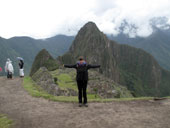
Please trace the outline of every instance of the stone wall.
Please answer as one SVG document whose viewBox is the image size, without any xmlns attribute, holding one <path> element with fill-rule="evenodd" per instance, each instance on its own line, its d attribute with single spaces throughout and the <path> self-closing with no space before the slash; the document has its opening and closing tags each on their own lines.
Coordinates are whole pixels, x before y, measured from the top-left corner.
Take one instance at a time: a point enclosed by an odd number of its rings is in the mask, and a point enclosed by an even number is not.
<svg viewBox="0 0 170 128">
<path fill-rule="evenodd" d="M 60 95 L 59 92 L 59 90 L 58 85 L 56 85 L 52 76 L 47 69 L 48 68 L 42 67 L 32 76 L 32 78 L 37 84 L 37 85 L 41 86 L 44 90 L 53 95 Z"/>
</svg>

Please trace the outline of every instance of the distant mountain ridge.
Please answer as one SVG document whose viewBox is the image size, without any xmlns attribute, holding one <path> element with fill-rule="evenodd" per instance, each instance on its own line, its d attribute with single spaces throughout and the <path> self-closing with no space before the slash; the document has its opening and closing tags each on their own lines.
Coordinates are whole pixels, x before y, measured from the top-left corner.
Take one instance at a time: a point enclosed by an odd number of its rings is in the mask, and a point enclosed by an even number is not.
<svg viewBox="0 0 170 128">
<path fill-rule="evenodd" d="M 85 56 L 88 63 L 97 64 L 101 65 L 99 72 L 112 79 L 116 82 L 122 85 L 125 85 L 128 89 L 132 91 L 135 96 L 161 96 L 170 95 L 170 89 L 169 85 L 170 81 L 168 77 L 170 77 L 170 72 L 167 71 L 161 68 L 152 55 L 148 54 L 143 50 L 139 49 L 126 45 L 121 45 L 115 42 L 108 39 L 106 35 L 101 32 L 93 22 L 89 22 L 81 28 L 71 46 L 68 52 L 61 57 L 58 58 L 61 62 L 66 63 L 75 63 L 78 57 L 81 55 Z"/>
<path fill-rule="evenodd" d="M 7 58 L 10 58 L 13 62 L 15 70 L 15 75 L 19 74 L 18 73 L 18 62 L 16 58 L 16 57 L 20 56 L 24 58 L 24 62 L 25 62 L 24 68 L 26 72 L 26 74 L 29 74 L 30 69 L 33 62 L 34 58 L 39 51 L 45 48 L 46 49 L 50 52 L 51 55 L 55 58 L 60 55 L 61 55 L 67 51 L 72 42 L 74 38 L 73 36 L 58 35 L 53 37 L 45 39 L 35 39 L 28 37 L 14 37 L 9 39 L 5 39 L 0 37 L 0 53 L 1 51 L 0 58 L 0 67 L 4 67 L 5 63 Z M 0 75 L 5 75 L 5 72 L 4 72 Z"/>
<path fill-rule="evenodd" d="M 138 48 L 144 49 L 144 50 L 153 55 L 160 65 L 164 68 L 168 70 L 170 70 L 170 29 L 164 29 L 158 28 L 155 26 L 153 26 L 154 31 L 153 32 L 150 36 L 144 38 L 140 37 L 130 38 L 128 35 L 121 33 L 120 34 L 116 36 L 110 35 L 108 37 L 109 39 L 114 40 L 121 44 L 127 44 L 135 47 Z"/>
<path fill-rule="evenodd" d="M 0 38 L 0 53 L 1 51 L 0 58 L 0 67 L 4 67 L 7 58 L 11 58 L 13 62 L 15 69 L 15 74 L 18 73 L 18 66 L 16 58 L 16 56 L 20 56 L 24 58 L 25 60 L 25 68 L 26 74 L 29 74 L 29 72 L 35 56 L 40 50 L 44 48 L 47 49 L 54 58 L 63 54 L 68 50 L 71 44 L 75 37 L 73 36 L 58 35 L 53 37 L 45 39 L 35 39 L 28 37 L 14 37 L 9 39 L 5 39 L 1 37 Z M 155 19 L 154 22 L 154 32 L 148 37 L 144 38 L 140 37 L 130 38 L 126 34 L 122 33 L 116 36 L 107 35 L 107 36 L 110 40 L 114 40 L 119 43 L 123 44 L 127 44 L 135 47 L 143 49 L 153 55 L 160 65 L 167 70 L 170 70 L 170 29 L 162 29 L 155 26 L 160 24 L 165 27 L 169 27 L 164 23 L 167 20 L 163 19 L 158 19 L 160 20 Z M 5 74 L 4 72 L 0 74 L 0 75 Z"/>
</svg>

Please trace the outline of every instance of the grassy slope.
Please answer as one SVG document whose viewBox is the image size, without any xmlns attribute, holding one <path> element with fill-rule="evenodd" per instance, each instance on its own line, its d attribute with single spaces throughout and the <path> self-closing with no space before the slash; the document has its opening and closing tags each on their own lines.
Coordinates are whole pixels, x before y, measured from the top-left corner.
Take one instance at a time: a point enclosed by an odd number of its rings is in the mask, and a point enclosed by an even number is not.
<svg viewBox="0 0 170 128">
<path fill-rule="evenodd" d="M 58 80 L 58 84 L 60 88 L 65 88 L 63 89 L 69 88 L 74 90 L 77 91 L 76 83 L 74 82 L 68 74 L 61 74 L 57 76 Z"/>
<path fill-rule="evenodd" d="M 116 90 L 119 94 L 119 97 L 116 98 L 131 97 L 132 97 L 131 93 L 123 86 L 118 85 L 112 81 L 108 81 L 110 80 L 103 77 L 105 76 L 103 76 L 98 73 L 94 71 L 89 71 L 89 79 L 88 83 L 87 92 L 88 96 L 95 97 L 100 97 L 99 91 L 111 91 L 112 89 Z M 51 72 L 53 78 L 57 78 L 57 80 L 56 84 L 59 85 L 60 88 L 65 89 L 71 89 L 77 91 L 77 84 L 75 79 L 76 77 L 76 71 L 71 69 L 58 69 L 56 70 Z M 111 84 L 108 86 L 113 86 L 109 89 L 104 85 L 108 85 L 106 84 Z M 106 89 L 104 90 L 98 89 L 102 87 L 101 86 Z"/>
<path fill-rule="evenodd" d="M 24 80 L 24 84 L 23 82 L 24 87 L 29 93 L 31 95 L 34 97 L 42 97 L 46 99 L 48 99 L 54 101 L 70 102 L 76 102 L 78 101 L 77 96 L 56 96 L 49 94 L 40 87 L 37 85 L 36 84 L 30 77 L 25 77 Z M 91 101 L 96 100 L 100 100 L 94 96 L 95 95 L 89 94 L 87 96 L 90 101 L 93 100 Z M 63 85 L 62 88 L 64 88 Z"/>
<path fill-rule="evenodd" d="M 52 71 L 51 73 L 53 77 L 58 79 L 56 83 L 60 88 L 64 90 L 71 89 L 77 92 L 78 92 L 77 85 L 76 81 L 74 80 L 75 76 L 75 72 L 69 72 L 69 74 L 67 73 L 59 73 L 58 70 L 54 70 L 56 71 Z M 87 94 L 88 98 L 93 99 L 98 98 L 100 97 L 96 94 L 90 94 L 87 88 Z"/>
<path fill-rule="evenodd" d="M 13 121 L 9 119 L 4 115 L 1 115 L 0 113 L 0 128 L 9 128 L 13 123 Z"/>
<path fill-rule="evenodd" d="M 26 91 L 27 89 L 28 93 L 34 97 L 39 97 L 39 98 L 41 97 L 52 101 L 65 102 L 78 102 L 77 96 L 68 96 L 70 97 L 64 96 L 54 96 L 49 94 L 43 90 L 38 86 L 34 83 L 30 77 L 25 77 L 24 80 L 23 85 Z M 89 96 L 88 97 L 88 101 L 91 102 L 103 102 L 118 101 L 122 101 L 137 100 L 150 100 L 154 98 L 152 97 L 147 97 L 131 98 L 121 98 L 105 99 L 96 98 Z"/>
</svg>

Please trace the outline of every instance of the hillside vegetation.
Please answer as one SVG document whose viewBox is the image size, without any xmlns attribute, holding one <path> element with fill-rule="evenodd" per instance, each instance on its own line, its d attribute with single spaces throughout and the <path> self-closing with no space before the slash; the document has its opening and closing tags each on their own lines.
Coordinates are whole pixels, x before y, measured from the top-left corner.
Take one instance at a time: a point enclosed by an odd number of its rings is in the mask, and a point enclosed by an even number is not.
<svg viewBox="0 0 170 128">
<path fill-rule="evenodd" d="M 70 36 L 58 35 L 53 37 L 45 39 L 35 39 L 28 37 L 14 37 L 9 39 L 5 39 L 0 37 L 0 52 L 1 50 L 0 59 L 0 67 L 2 67 L 3 68 L 5 64 L 7 58 L 10 58 L 13 62 L 15 73 L 14 75 L 18 75 L 18 69 L 19 71 L 18 65 L 18 61 L 16 58 L 16 57 L 20 57 L 24 58 L 24 62 L 25 62 L 24 66 L 25 74 L 28 75 L 30 71 L 31 67 L 31 66 L 36 55 L 40 50 L 44 49 L 44 48 L 48 50 L 53 57 L 55 58 L 60 55 L 61 55 L 66 52 L 71 44 L 72 40 L 73 42 L 74 37 Z M 5 74 L 4 70 L 0 75 L 5 75 Z"/>
<path fill-rule="evenodd" d="M 154 31 L 150 36 L 143 38 L 145 37 L 137 37 L 131 38 L 127 35 L 122 33 L 116 36 L 109 36 L 108 35 L 109 39 L 117 41 L 119 43 L 123 44 L 127 44 L 137 48 L 140 48 L 146 51 L 152 55 L 153 55 L 156 60 L 157 60 L 161 67 L 162 67 L 167 70 L 170 70 L 170 29 L 168 29 L 166 30 L 154 27 L 153 29 Z"/>
<path fill-rule="evenodd" d="M 57 69 L 58 67 L 57 61 L 51 56 L 47 50 L 43 49 L 37 54 L 37 56 L 35 58 L 34 63 L 33 61 L 32 67 L 30 72 L 30 76 L 32 76 L 35 72 L 39 70 L 40 67 L 45 67 L 50 71 Z"/>
</svg>

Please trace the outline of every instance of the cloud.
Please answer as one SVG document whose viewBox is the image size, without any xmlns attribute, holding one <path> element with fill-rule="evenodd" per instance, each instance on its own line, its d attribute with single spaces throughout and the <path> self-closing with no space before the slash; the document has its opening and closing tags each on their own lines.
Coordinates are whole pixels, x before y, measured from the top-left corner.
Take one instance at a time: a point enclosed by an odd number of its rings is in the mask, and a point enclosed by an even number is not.
<svg viewBox="0 0 170 128">
<path fill-rule="evenodd" d="M 8 38 L 14 36 L 30 36 L 36 38 L 46 38 L 58 34 L 75 35 L 82 26 L 89 21 L 92 21 L 96 23 L 100 30 L 107 34 L 112 34 L 116 35 L 121 32 L 120 28 L 125 20 L 129 25 L 124 28 L 123 32 L 127 34 L 131 37 L 135 37 L 136 35 L 145 37 L 151 34 L 153 30 L 150 24 L 151 20 L 156 17 L 167 17 L 167 24 L 170 24 L 170 14 L 169 12 L 170 4 L 169 0 L 103 0 L 42 0 L 0 0 L 0 14 L 1 18 L 0 23 L 0 36 Z"/>
<path fill-rule="evenodd" d="M 127 25 L 124 30 L 123 33 L 129 34 L 130 37 L 140 36 L 145 37 L 149 35 L 153 32 L 151 22 L 152 19 L 156 17 L 167 17 L 167 19 L 170 19 L 170 16 L 168 12 L 168 8 L 170 8 L 170 2 L 167 0 L 121 0 L 116 0 L 112 1 L 106 1 L 111 3 L 108 5 L 114 5 L 114 7 L 105 9 L 105 11 L 102 15 L 102 22 L 98 23 L 99 29 L 100 27 L 102 31 L 103 29 L 105 33 L 117 35 L 120 31 L 120 29 L 119 29 L 124 21 L 126 21 L 129 26 Z M 106 25 L 104 24 L 109 23 Z M 136 27 L 131 27 L 134 26 Z"/>
</svg>

